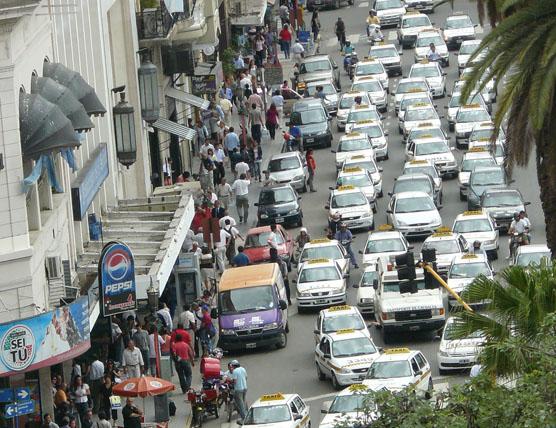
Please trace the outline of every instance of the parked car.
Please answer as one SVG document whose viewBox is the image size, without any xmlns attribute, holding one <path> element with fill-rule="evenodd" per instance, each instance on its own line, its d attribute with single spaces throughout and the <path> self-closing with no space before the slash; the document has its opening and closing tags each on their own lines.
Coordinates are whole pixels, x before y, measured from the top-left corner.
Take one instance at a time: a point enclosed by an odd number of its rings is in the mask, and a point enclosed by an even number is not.
<svg viewBox="0 0 556 428">
<path fill-rule="evenodd" d="M 262 226 L 249 229 L 245 239 L 244 252 L 249 258 L 250 262 L 254 264 L 266 262 L 270 261 L 270 256 L 269 252 L 270 248 L 267 241 L 271 232 L 270 226 Z M 291 270 L 291 261 L 294 249 L 294 243 L 290 235 L 281 225 L 277 225 L 276 238 L 278 254 L 288 265 L 288 269 Z"/>
</svg>

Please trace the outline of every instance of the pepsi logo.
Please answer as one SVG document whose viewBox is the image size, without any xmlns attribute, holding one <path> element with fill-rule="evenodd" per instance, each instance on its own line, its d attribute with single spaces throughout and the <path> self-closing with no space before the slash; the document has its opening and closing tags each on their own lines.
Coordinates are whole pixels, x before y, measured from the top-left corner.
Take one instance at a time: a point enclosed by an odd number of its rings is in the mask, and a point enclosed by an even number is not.
<svg viewBox="0 0 556 428">
<path fill-rule="evenodd" d="M 105 262 L 105 271 L 110 278 L 115 282 L 120 281 L 125 278 L 131 267 L 131 261 L 129 257 L 128 253 L 121 249 L 115 249 L 106 257 Z"/>
</svg>

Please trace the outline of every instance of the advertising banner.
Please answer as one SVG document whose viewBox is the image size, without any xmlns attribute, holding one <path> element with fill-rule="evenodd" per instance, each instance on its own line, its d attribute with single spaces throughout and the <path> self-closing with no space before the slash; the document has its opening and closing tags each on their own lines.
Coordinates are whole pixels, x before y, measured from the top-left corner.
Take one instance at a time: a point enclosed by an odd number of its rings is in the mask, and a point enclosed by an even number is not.
<svg viewBox="0 0 556 428">
<path fill-rule="evenodd" d="M 83 296 L 66 306 L 32 317 L 18 320 L 0 325 L 0 376 L 7 376 L 17 372 L 30 371 L 60 363 L 78 356 L 85 352 L 90 346 L 90 334 L 88 296 Z"/>
<path fill-rule="evenodd" d="M 126 244 L 115 241 L 105 245 L 99 259 L 99 272 L 102 314 L 106 317 L 131 310 L 135 310 L 137 306 L 135 274 L 133 256 L 130 248 Z"/>
</svg>

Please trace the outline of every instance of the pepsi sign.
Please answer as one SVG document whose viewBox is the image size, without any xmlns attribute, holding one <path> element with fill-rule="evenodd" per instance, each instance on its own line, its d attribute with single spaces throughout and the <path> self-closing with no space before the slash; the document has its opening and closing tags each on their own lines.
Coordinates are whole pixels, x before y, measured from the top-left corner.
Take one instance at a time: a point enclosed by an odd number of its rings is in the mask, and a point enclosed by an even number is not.
<svg viewBox="0 0 556 428">
<path fill-rule="evenodd" d="M 117 241 L 113 241 L 105 245 L 101 253 L 99 261 L 99 275 L 102 304 L 102 309 L 104 317 L 136 309 L 137 306 L 134 261 L 132 253 L 129 247 L 125 244 Z"/>
</svg>

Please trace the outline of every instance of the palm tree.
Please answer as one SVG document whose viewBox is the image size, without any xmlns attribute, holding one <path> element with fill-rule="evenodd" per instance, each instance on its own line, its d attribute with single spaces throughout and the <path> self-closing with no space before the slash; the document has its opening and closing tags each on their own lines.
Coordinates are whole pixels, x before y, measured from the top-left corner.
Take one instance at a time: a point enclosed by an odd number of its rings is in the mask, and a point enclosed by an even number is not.
<svg viewBox="0 0 556 428">
<path fill-rule="evenodd" d="M 533 367 L 539 352 L 538 341 L 541 330 L 548 314 L 556 312 L 556 262 L 543 260 L 539 266 L 528 268 L 513 266 L 506 269 L 498 275 L 496 280 L 480 276 L 462 293 L 462 298 L 469 303 L 487 302 L 486 311 L 481 313 L 477 312 L 458 311 L 454 315 L 458 321 L 455 334 L 462 338 L 474 333 L 482 332 L 486 338 L 481 350 L 481 363 L 487 373 L 498 376 L 509 376 L 526 372 Z"/>
<path fill-rule="evenodd" d="M 531 154 L 535 148 L 537 174 L 543 211 L 545 218 L 547 243 L 552 252 L 552 256 L 556 257 L 556 101 L 555 93 L 556 81 L 556 0 L 479 0 L 479 13 L 486 8 L 492 24 L 499 23 L 483 40 L 475 53 L 470 57 L 472 62 L 485 48 L 488 52 L 474 67 L 463 90 L 462 99 L 468 99 L 477 86 L 481 88 L 493 78 L 500 83 L 505 77 L 506 81 L 494 120 L 497 135 L 503 120 L 507 119 L 507 149 L 506 168 L 510 175 L 514 166 L 527 166 Z"/>
</svg>

